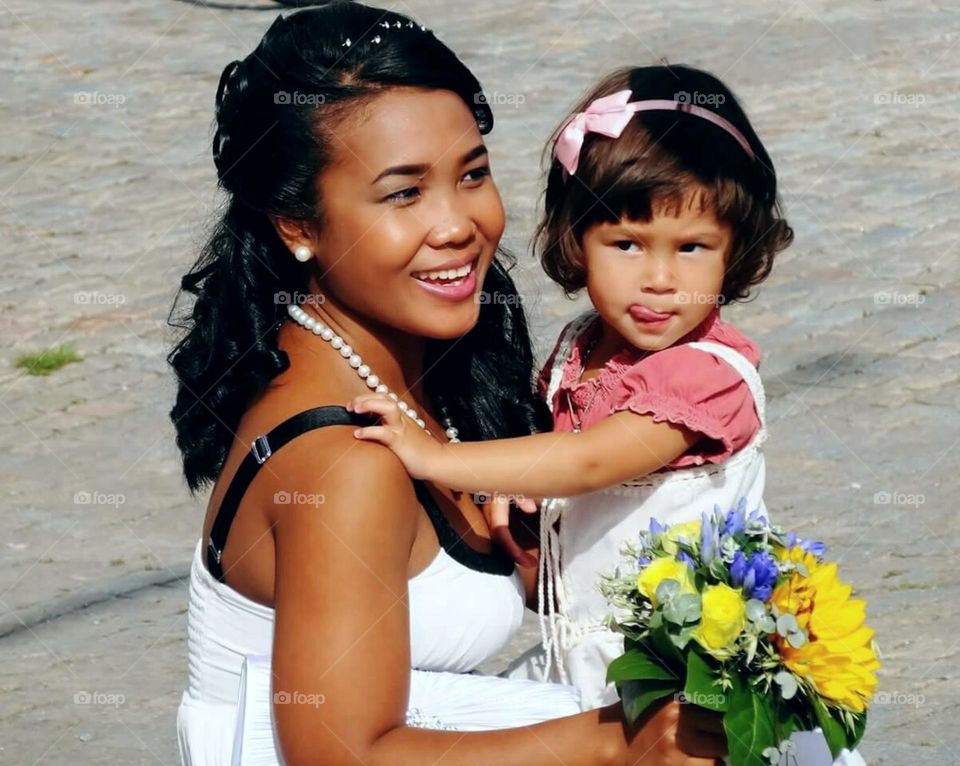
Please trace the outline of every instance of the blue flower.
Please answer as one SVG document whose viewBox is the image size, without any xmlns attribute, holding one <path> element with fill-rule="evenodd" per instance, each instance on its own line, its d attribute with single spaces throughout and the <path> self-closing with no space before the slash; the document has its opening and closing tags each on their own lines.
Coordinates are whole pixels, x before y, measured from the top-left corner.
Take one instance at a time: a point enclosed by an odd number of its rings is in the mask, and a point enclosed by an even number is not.
<svg viewBox="0 0 960 766">
<path fill-rule="evenodd" d="M 684 551 L 679 551 L 677 555 L 677 560 L 686 564 L 692 569 L 696 569 L 696 564 L 693 558 L 689 554 Z"/>
<path fill-rule="evenodd" d="M 742 587 L 748 598 L 757 599 L 764 602 L 769 601 L 778 573 L 778 567 L 776 561 L 766 552 L 761 551 L 755 552 L 747 559 L 740 550 L 734 554 L 734 559 L 730 566 L 731 583 L 735 586 Z"/>
<path fill-rule="evenodd" d="M 744 531 L 746 526 L 746 499 L 744 496 L 735 508 L 728 511 L 723 521 L 722 534 L 735 535 Z M 719 506 L 716 506 L 717 513 L 719 514 Z"/>
<path fill-rule="evenodd" d="M 746 526 L 745 530 L 748 535 L 755 536 L 763 535 L 769 532 L 770 526 L 768 518 L 760 513 L 759 508 L 750 512 L 746 519 Z"/>
<path fill-rule="evenodd" d="M 827 550 L 826 544 L 820 541 L 807 540 L 799 538 L 794 532 L 789 532 L 786 537 L 787 548 L 791 548 L 795 546 L 799 546 L 805 551 L 813 554 L 819 560 L 823 560 Z"/>
<path fill-rule="evenodd" d="M 655 518 L 650 518 L 649 530 L 651 534 L 659 534 L 666 531 L 668 529 L 668 525 L 663 525 Z"/>
<path fill-rule="evenodd" d="M 719 536 L 715 519 L 719 519 L 719 511 L 715 505 L 715 511 L 716 515 L 712 517 L 707 513 L 702 514 L 701 528 L 700 555 L 703 564 L 708 565 L 715 559 L 718 553 L 719 541 Z"/>
</svg>

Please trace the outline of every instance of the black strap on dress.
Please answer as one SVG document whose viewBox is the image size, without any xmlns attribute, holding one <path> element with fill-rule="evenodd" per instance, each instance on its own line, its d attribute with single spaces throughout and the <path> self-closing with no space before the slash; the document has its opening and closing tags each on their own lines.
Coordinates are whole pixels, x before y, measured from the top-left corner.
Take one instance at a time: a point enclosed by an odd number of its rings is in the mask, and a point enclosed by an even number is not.
<svg viewBox="0 0 960 766">
<path fill-rule="evenodd" d="M 290 417 L 265 435 L 258 436 L 252 443 L 250 452 L 245 456 L 231 481 L 215 518 L 207 545 L 208 550 L 207 563 L 210 572 L 219 582 L 224 582 L 224 574 L 221 564 L 221 559 L 229 531 L 245 492 L 261 467 L 270 457 L 290 441 L 304 433 L 330 425 L 368 426 L 378 422 L 377 416 L 349 412 L 345 407 L 334 405 L 315 407 Z M 441 545 L 451 557 L 468 567 L 484 573 L 508 576 L 514 572 L 513 560 L 504 552 L 495 548 L 489 554 L 478 551 L 465 543 L 453 528 L 422 480 L 412 480 L 419 501 L 427 512 Z"/>
</svg>

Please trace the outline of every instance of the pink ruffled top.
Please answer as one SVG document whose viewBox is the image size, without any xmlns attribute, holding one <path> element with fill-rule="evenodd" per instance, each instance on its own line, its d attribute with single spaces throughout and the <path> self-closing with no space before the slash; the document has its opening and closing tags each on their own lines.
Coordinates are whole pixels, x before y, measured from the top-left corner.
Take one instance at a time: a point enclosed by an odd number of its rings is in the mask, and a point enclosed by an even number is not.
<svg viewBox="0 0 960 766">
<path fill-rule="evenodd" d="M 560 385 L 550 405 L 554 416 L 554 431 L 572 431 L 577 423 L 582 430 L 617 412 L 628 411 L 650 416 L 657 422 L 672 422 L 704 435 L 694 446 L 662 469 L 669 470 L 723 461 L 747 445 L 761 427 L 750 388 L 737 371 L 715 355 L 682 345 L 694 341 L 708 341 L 723 344 L 742 354 L 755 366 L 759 366 L 759 349 L 750 339 L 720 319 L 719 309 L 715 309 L 698 327 L 666 349 L 650 353 L 630 347 L 614 355 L 594 378 L 581 382 L 583 353 L 603 329 L 599 314 L 575 340 L 564 367 Z M 546 397 L 550 375 L 559 347 L 558 342 L 539 377 L 538 387 L 541 397 Z M 574 413 L 570 412 L 567 394 Z"/>
</svg>

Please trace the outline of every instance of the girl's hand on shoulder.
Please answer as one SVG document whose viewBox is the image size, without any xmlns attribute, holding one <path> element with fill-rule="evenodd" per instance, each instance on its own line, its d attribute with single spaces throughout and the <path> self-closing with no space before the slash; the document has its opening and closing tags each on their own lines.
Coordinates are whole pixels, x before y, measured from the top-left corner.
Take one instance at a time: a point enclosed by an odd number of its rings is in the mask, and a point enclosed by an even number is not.
<svg viewBox="0 0 960 766">
<path fill-rule="evenodd" d="M 377 442 L 391 449 L 403 463 L 409 474 L 417 479 L 432 478 L 426 475 L 427 466 L 441 454 L 442 445 L 408 416 L 401 411 L 397 402 L 384 394 L 372 393 L 355 397 L 345 408 L 349 411 L 362 414 L 371 413 L 379 416 L 381 421 L 380 425 L 359 428 L 354 431 L 354 436 L 358 439 Z"/>
</svg>

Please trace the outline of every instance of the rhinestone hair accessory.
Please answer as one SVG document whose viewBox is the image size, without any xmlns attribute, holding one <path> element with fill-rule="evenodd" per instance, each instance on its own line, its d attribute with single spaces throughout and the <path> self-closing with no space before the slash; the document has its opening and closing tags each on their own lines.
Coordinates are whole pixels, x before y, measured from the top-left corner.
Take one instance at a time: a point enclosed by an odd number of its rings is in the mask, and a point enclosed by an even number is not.
<svg viewBox="0 0 960 766">
<path fill-rule="evenodd" d="M 409 29 L 419 28 L 422 33 L 431 31 L 424 25 L 419 25 L 412 21 L 407 21 L 405 24 L 399 20 L 392 22 L 386 20 L 376 25 L 385 30 L 406 28 Z M 348 36 L 340 46 L 344 48 L 349 48 L 353 45 L 353 41 Z M 371 39 L 372 44 L 379 44 L 383 41 L 381 34 L 376 34 Z"/>
</svg>

